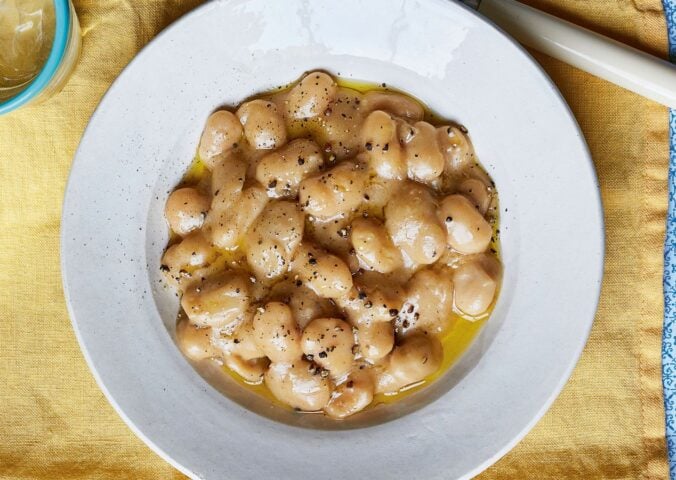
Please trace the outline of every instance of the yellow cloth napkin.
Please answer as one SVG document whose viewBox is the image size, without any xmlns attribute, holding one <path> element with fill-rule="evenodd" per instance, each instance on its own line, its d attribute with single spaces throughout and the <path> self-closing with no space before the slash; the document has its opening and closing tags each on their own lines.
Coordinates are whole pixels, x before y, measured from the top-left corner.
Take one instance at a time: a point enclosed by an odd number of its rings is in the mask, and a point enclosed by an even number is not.
<svg viewBox="0 0 676 480">
<path fill-rule="evenodd" d="M 184 478 L 137 439 L 108 405 L 89 372 L 75 340 L 63 300 L 59 268 L 59 222 L 62 198 L 71 160 L 89 116 L 112 81 L 138 50 L 165 26 L 199 4 L 202 0 L 75 0 L 84 36 L 82 59 L 63 93 L 44 104 L 27 108 L 0 119 L 0 479 L 151 479 Z M 508 455 L 479 477 L 483 479 L 659 479 L 667 477 L 660 371 L 660 350 L 662 315 L 661 275 L 667 180 L 667 109 L 546 57 L 537 55 L 569 102 L 589 142 L 599 176 L 606 211 L 607 243 L 606 274 L 600 307 L 591 337 L 579 364 L 559 399 L 532 432 Z M 665 57 L 666 31 L 660 0 L 529 0 L 531 4 Z"/>
</svg>

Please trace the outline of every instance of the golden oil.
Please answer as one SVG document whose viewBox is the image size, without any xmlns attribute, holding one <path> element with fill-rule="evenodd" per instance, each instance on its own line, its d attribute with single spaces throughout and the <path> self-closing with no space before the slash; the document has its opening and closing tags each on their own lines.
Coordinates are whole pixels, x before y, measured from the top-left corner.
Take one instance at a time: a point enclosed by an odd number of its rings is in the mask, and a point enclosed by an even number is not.
<svg viewBox="0 0 676 480">
<path fill-rule="evenodd" d="M 493 304 L 487 312 L 478 318 L 466 318 L 454 312 L 450 321 L 450 327 L 440 338 L 443 348 L 443 358 L 440 368 L 434 373 L 417 383 L 409 386 L 394 394 L 377 394 L 366 410 L 381 404 L 391 404 L 422 389 L 444 375 L 460 358 L 470 346 L 491 315 L 495 304 L 495 300 Z M 418 101 L 425 110 L 425 120 L 435 125 L 448 124 L 422 102 L 410 95 L 392 88 L 385 84 L 376 84 L 368 82 L 337 77 L 337 82 L 340 87 L 351 89 L 363 94 L 372 91 L 394 92 L 401 93 Z M 180 186 L 194 186 L 208 192 L 211 172 L 197 154 L 181 181 Z M 263 382 L 255 383 L 248 382 L 224 365 L 220 369 L 240 385 L 285 409 L 291 408 L 277 400 Z M 497 193 L 495 191 L 487 214 L 489 222 L 493 228 L 493 236 L 488 250 L 500 260 L 501 255 L 499 233 L 499 206 Z M 319 123 L 313 120 L 294 122 L 287 126 L 290 138 L 309 137 L 317 141 Z M 219 251 L 218 263 L 224 265 L 244 262 L 243 254 L 247 246 L 242 244 L 232 251 Z M 258 95 L 252 98 L 273 99 L 288 92 L 296 83 L 292 83 L 269 92 Z M 380 218 L 384 217 L 381 211 L 367 213 Z M 475 166 L 488 176 L 482 166 L 477 162 Z M 495 299 L 499 296 L 499 284 Z"/>
</svg>

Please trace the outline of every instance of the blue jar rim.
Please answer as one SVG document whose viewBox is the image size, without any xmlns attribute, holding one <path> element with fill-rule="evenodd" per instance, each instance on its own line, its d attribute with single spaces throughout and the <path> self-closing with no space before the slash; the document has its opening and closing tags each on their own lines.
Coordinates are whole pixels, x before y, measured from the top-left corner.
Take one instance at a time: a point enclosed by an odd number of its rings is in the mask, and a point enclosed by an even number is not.
<svg viewBox="0 0 676 480">
<path fill-rule="evenodd" d="M 8 113 L 24 105 L 29 102 L 41 93 L 50 82 L 61 64 L 64 57 L 69 38 L 71 18 L 70 4 L 70 0 L 54 0 L 55 14 L 55 33 L 52 47 L 48 58 L 38 75 L 18 94 L 0 103 L 0 115 Z"/>
</svg>

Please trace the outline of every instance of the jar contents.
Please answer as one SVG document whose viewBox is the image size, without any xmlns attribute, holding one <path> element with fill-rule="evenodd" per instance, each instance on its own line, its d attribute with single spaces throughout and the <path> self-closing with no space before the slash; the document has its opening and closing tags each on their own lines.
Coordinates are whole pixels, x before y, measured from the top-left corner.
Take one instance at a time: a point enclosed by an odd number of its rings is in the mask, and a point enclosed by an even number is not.
<svg viewBox="0 0 676 480">
<path fill-rule="evenodd" d="M 39 73 L 46 61 L 50 53 L 55 33 L 55 16 L 53 0 L 0 0 L 0 101 L 8 100 L 22 91 Z"/>
</svg>

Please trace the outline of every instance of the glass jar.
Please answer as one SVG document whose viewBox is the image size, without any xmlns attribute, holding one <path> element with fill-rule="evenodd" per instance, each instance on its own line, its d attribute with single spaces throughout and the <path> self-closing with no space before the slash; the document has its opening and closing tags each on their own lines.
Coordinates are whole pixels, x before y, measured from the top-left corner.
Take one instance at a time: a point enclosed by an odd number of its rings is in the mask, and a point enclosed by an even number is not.
<svg viewBox="0 0 676 480">
<path fill-rule="evenodd" d="M 8 113 L 28 104 L 41 102 L 51 97 L 60 91 L 66 83 L 78 60 L 81 48 L 81 32 L 76 13 L 70 0 L 54 0 L 54 35 L 49 55 L 36 76 L 13 96 L 0 102 L 0 115 Z"/>
</svg>

